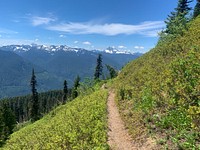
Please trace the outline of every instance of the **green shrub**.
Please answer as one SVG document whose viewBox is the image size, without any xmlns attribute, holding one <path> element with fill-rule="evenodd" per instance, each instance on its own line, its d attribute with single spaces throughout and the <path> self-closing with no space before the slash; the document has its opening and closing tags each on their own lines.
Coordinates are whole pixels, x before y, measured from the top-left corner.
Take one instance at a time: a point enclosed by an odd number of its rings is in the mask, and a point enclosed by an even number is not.
<svg viewBox="0 0 200 150">
<path fill-rule="evenodd" d="M 108 92 L 104 90 L 100 90 L 84 97 L 80 97 L 64 105 L 57 108 L 48 115 L 33 124 L 26 126 L 20 130 L 11 135 L 10 139 L 7 142 L 3 149 L 11 149 L 15 150 L 22 149 L 68 149 L 108 149 L 107 140 L 107 117 L 106 104 Z"/>
<path fill-rule="evenodd" d="M 170 138 L 166 141 L 165 145 L 168 144 L 167 148 L 172 149 L 176 149 L 180 148 L 185 149 L 196 149 L 200 148 L 199 136 L 200 128 L 200 59 L 200 30 L 199 26 L 200 22 L 200 18 L 198 18 L 187 24 L 188 30 L 184 32 L 181 36 L 169 36 L 163 35 L 156 47 L 141 57 L 133 61 L 126 65 L 115 80 L 114 86 L 117 92 L 117 100 L 121 115 L 125 121 L 126 125 L 133 138 L 142 134 L 145 135 L 149 133 L 154 133 L 163 134 Z M 197 136 L 192 136 L 191 133 L 197 134 Z M 171 142 L 174 137 L 174 146 Z M 180 133 L 183 129 L 184 133 Z M 182 138 L 177 138 L 178 135 Z M 153 132 L 148 131 L 152 129 Z M 189 136 L 182 136 L 187 135 Z"/>
</svg>

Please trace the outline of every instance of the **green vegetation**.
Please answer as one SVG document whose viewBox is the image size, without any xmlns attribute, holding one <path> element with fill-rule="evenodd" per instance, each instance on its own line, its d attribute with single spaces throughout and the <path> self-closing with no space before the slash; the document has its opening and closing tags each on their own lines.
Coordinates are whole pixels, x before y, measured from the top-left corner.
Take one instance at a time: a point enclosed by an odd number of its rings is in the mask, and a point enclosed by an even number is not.
<svg viewBox="0 0 200 150">
<path fill-rule="evenodd" d="M 7 140 L 10 134 L 14 131 L 18 130 L 22 127 L 26 125 L 32 123 L 29 121 L 31 118 L 30 114 L 32 95 L 29 95 L 25 96 L 17 97 L 5 99 L 0 101 L 0 147 Z M 38 111 L 40 115 L 40 118 L 49 112 L 57 106 L 61 104 L 60 100 L 62 99 L 62 95 L 63 95 L 62 91 L 48 91 L 50 92 L 40 93 L 38 95 L 39 103 L 39 107 Z"/>
<path fill-rule="evenodd" d="M 112 66 L 106 64 L 106 67 L 109 72 L 109 78 L 111 79 L 116 77 L 118 73 L 117 72 Z"/>
<path fill-rule="evenodd" d="M 65 105 L 60 106 L 54 110 L 46 116 L 33 124 L 27 126 L 18 131 L 11 135 L 11 137 L 3 149 L 11 149 L 15 150 L 20 149 L 102 149 L 109 149 L 106 143 L 107 139 L 107 121 L 106 101 L 108 93 L 104 90 L 101 90 L 86 96 L 80 96 L 76 99 L 70 102 Z"/>
<path fill-rule="evenodd" d="M 64 85 L 63 90 L 63 102 L 61 103 L 65 103 L 67 101 L 68 89 L 67 82 L 68 81 L 64 80 L 64 84 L 62 85 Z"/>
<path fill-rule="evenodd" d="M 33 122 L 39 119 L 40 118 L 39 109 L 38 93 L 36 88 L 37 84 L 36 77 L 34 72 L 34 68 L 32 71 L 31 83 L 30 81 L 32 95 L 31 104 L 31 110 L 30 112 L 31 118 Z"/>
<path fill-rule="evenodd" d="M 194 9 L 193 18 L 196 18 L 200 13 L 200 1 L 198 0 L 197 1 L 197 2 Z"/>
<path fill-rule="evenodd" d="M 16 123 L 15 122 L 15 117 L 13 113 L 10 108 L 9 108 L 7 104 L 2 104 L 4 105 L 0 106 L 0 148 L 3 145 L 8 138 L 11 133 L 13 132 L 13 128 L 14 128 Z"/>
<path fill-rule="evenodd" d="M 102 55 L 100 54 L 99 53 L 97 60 L 96 64 L 97 62 L 94 75 L 94 79 L 96 80 L 100 79 L 100 77 L 103 73 L 102 59 Z"/>
<path fill-rule="evenodd" d="M 166 28 L 165 33 L 170 34 L 183 34 L 183 31 L 188 27 L 186 26 L 188 21 L 189 21 L 188 14 L 191 9 L 189 6 L 189 3 L 192 1 L 186 0 L 178 0 L 178 4 L 176 8 L 175 7 L 175 12 L 171 12 L 171 16 L 168 16 L 167 21 L 165 21 L 166 25 Z"/>
<path fill-rule="evenodd" d="M 30 121 L 34 122 L 39 119 L 46 113 L 50 111 L 55 106 L 61 103 L 57 100 L 59 99 L 54 100 L 52 99 L 57 98 L 60 97 L 59 93 L 55 93 L 52 98 L 51 93 L 52 92 L 47 92 L 46 91 L 47 95 L 43 94 L 41 94 L 40 93 L 40 98 L 36 88 L 37 85 L 36 78 L 33 68 L 32 72 L 32 76 L 30 82 L 32 95 L 30 96 L 19 97 L 11 98 L 3 100 L 0 101 L 0 132 L 1 136 L 0 137 L 0 146 L 2 146 L 8 138 L 11 133 L 13 133 L 13 131 L 14 127 L 15 131 L 20 128 L 20 127 L 22 123 L 22 126 L 26 124 L 27 120 L 28 122 Z M 63 93 L 65 97 L 66 98 L 70 96 Z M 16 124 L 17 122 L 18 124 L 16 128 L 15 128 Z M 45 97 L 41 97 L 43 95 L 45 95 Z M 53 100 L 53 103 L 50 102 Z"/>
<path fill-rule="evenodd" d="M 120 111 L 133 138 L 150 133 L 158 138 L 163 140 L 157 143 L 162 143 L 163 148 L 174 149 L 200 149 L 200 92 L 200 36 L 199 38 L 200 32 L 199 26 L 200 22 L 200 18 L 198 17 L 187 24 L 188 30 L 183 32 L 183 36 L 179 35 L 174 36 L 168 35 L 164 39 L 161 39 L 156 47 L 149 52 L 125 66 L 118 76 L 114 81 L 114 87 L 117 93 L 118 104 Z"/>
<path fill-rule="evenodd" d="M 72 99 L 76 98 L 78 95 L 78 88 L 80 85 L 80 80 L 81 80 L 79 76 L 77 76 L 74 82 L 74 83 L 72 91 Z"/>
</svg>

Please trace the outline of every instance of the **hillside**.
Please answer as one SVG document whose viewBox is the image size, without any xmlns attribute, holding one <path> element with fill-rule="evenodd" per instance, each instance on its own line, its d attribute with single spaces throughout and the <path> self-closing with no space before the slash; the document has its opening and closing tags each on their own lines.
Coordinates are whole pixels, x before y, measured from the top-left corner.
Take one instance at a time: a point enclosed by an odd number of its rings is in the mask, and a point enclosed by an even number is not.
<svg viewBox="0 0 200 150">
<path fill-rule="evenodd" d="M 56 76 L 50 73 L 43 68 L 39 66 L 11 51 L 6 51 L 0 50 L 0 65 L 1 63 L 0 70 L 0 99 L 7 97 L 18 96 L 20 96 L 25 95 L 30 93 L 30 82 L 31 74 L 33 67 L 36 71 L 37 75 L 38 86 L 38 90 L 39 92 L 46 91 L 53 89 L 58 89 L 63 86 L 62 85 L 63 80 Z"/>
<path fill-rule="evenodd" d="M 1 63 L 0 72 L 0 98 L 2 98 L 4 94 L 5 95 L 9 95 L 9 92 L 12 92 L 14 96 L 15 95 L 18 93 L 20 95 L 19 93 L 23 94 L 27 93 L 28 87 L 29 78 L 27 78 L 31 72 L 32 68 L 36 68 L 38 71 L 42 72 L 43 70 L 37 66 L 35 65 L 34 65 L 28 61 L 24 60 L 23 58 L 12 52 L 1 51 L 0 49 L 0 65 Z M 27 87 L 27 91 L 24 87 L 22 86 Z"/>
<path fill-rule="evenodd" d="M 114 80 L 114 87 L 117 93 L 117 101 L 122 116 L 131 135 L 135 139 L 141 137 L 141 141 L 145 139 L 144 136 L 148 137 L 150 135 L 155 136 L 158 143 L 165 149 L 200 149 L 200 131 L 200 92 L 200 51 L 200 18 L 195 19 L 188 26 L 189 29 L 182 36 L 174 37 L 167 37 L 162 41 L 160 40 L 157 46 L 149 52 L 134 61 L 131 62 L 122 70 L 117 79 Z"/>
<path fill-rule="evenodd" d="M 86 96 L 82 96 L 72 101 L 67 103 L 66 105 L 60 106 L 54 110 L 46 116 L 33 124 L 27 126 L 18 131 L 11 135 L 11 137 L 3 149 L 12 149 L 16 150 L 21 149 L 92 149 L 107 149 L 108 147 L 106 143 L 107 138 L 106 134 L 107 130 L 106 115 L 106 107 L 107 91 L 101 90 L 102 91 L 95 92 Z"/>
</svg>

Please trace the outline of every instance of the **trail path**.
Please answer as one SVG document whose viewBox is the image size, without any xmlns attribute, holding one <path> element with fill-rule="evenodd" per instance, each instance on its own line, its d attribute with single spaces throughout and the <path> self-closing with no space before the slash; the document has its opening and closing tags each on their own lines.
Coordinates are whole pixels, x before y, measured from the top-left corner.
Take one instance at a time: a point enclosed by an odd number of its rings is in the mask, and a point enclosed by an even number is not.
<svg viewBox="0 0 200 150">
<path fill-rule="evenodd" d="M 120 117 L 114 98 L 115 98 L 115 94 L 114 93 L 110 91 L 108 99 L 107 107 L 108 105 L 108 122 L 109 126 L 108 139 L 108 143 L 112 150 L 133 150 L 137 149 L 133 144 L 131 141 L 131 137 L 129 136 L 128 132 L 125 128 L 124 124 Z"/>
<path fill-rule="evenodd" d="M 110 91 L 109 94 L 107 105 L 108 109 L 108 124 L 109 128 L 108 135 L 108 143 L 111 149 L 112 150 L 152 150 L 157 149 L 155 146 L 154 142 L 151 139 L 147 139 L 146 142 L 139 146 L 139 144 L 134 143 L 129 134 L 128 133 L 127 129 L 125 129 L 125 127 L 124 123 L 121 119 L 118 109 L 115 103 L 115 96 L 114 92 Z"/>
</svg>

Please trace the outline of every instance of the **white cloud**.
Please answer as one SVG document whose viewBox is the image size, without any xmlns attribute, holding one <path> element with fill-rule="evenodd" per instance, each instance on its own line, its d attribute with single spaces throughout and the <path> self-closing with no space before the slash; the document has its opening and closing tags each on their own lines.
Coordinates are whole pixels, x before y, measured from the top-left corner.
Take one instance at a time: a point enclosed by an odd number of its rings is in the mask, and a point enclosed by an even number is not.
<svg viewBox="0 0 200 150">
<path fill-rule="evenodd" d="M 55 19 L 50 17 L 43 17 L 35 16 L 31 18 L 31 22 L 33 26 L 46 25 L 50 23 L 51 22 L 55 21 Z"/>
<path fill-rule="evenodd" d="M 92 44 L 88 41 L 84 41 L 86 42 L 82 42 L 82 44 L 86 45 L 90 45 Z"/>
<path fill-rule="evenodd" d="M 60 38 L 65 38 L 65 35 L 59 35 Z"/>
<path fill-rule="evenodd" d="M 74 41 L 74 44 L 76 44 L 80 41 Z"/>
<path fill-rule="evenodd" d="M 121 45 L 117 47 L 120 49 L 124 49 L 128 47 Z"/>
<path fill-rule="evenodd" d="M 139 34 L 149 36 L 155 36 L 157 33 L 157 31 L 161 31 L 165 26 L 164 22 L 162 21 L 153 21 L 143 22 L 139 24 L 135 25 L 125 24 L 118 23 L 102 24 L 94 23 L 96 22 L 92 21 L 90 22 L 83 23 L 75 22 L 63 23 L 55 25 L 51 25 L 47 27 L 48 30 L 59 31 L 65 32 L 73 34 L 99 34 L 103 35 L 112 36 L 122 34 L 128 35 L 135 34 Z"/>
<path fill-rule="evenodd" d="M 40 39 L 35 39 L 35 42 L 38 42 L 39 40 Z"/>
<path fill-rule="evenodd" d="M 153 30 L 151 31 L 141 32 L 141 34 L 147 37 L 158 37 L 158 33 L 162 31 L 160 30 Z"/>
<path fill-rule="evenodd" d="M 140 50 L 138 49 L 142 50 L 145 48 L 142 46 L 136 46 L 133 48 Z"/>
</svg>

